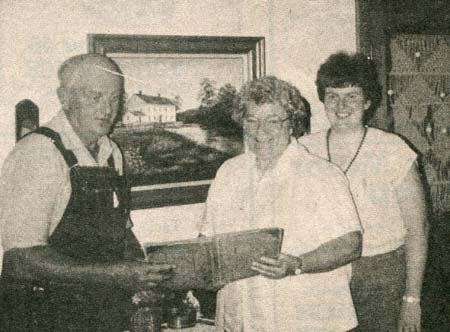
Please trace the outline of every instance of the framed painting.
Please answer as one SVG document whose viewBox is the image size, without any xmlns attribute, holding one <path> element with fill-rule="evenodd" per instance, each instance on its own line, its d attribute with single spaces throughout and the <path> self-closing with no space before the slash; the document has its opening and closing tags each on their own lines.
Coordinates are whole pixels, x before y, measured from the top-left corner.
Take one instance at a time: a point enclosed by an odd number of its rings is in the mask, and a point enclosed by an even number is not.
<svg viewBox="0 0 450 332">
<path fill-rule="evenodd" d="M 124 154 L 127 177 L 132 186 L 132 208 L 137 209 L 204 202 L 208 188 L 217 170 L 224 161 L 240 153 L 243 149 L 242 130 L 231 118 L 233 100 L 242 84 L 265 74 L 265 46 L 263 37 L 164 36 L 91 34 L 88 37 L 88 52 L 106 54 L 118 64 L 125 79 L 125 100 L 122 114 L 111 135 L 121 148 Z"/>
</svg>

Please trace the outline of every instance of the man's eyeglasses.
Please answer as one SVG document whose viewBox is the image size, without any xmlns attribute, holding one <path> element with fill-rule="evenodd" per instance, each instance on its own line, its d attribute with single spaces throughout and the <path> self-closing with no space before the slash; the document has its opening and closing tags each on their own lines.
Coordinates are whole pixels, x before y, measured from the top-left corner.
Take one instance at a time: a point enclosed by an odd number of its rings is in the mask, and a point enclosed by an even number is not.
<svg viewBox="0 0 450 332">
<path fill-rule="evenodd" d="M 284 118 L 286 119 L 281 119 L 278 117 L 271 117 L 264 119 L 258 119 L 253 117 L 249 117 L 244 119 L 244 125 L 248 130 L 252 131 L 256 131 L 259 127 L 260 125 L 265 131 L 274 132 L 280 130 L 282 127 L 284 122 L 290 119 L 290 117 Z"/>
</svg>

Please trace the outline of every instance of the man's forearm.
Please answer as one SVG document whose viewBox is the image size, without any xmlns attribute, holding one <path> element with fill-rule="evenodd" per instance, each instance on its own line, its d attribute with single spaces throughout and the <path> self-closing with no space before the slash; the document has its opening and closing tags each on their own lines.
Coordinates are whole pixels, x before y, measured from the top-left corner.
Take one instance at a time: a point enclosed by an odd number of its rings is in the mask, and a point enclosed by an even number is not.
<svg viewBox="0 0 450 332">
<path fill-rule="evenodd" d="M 361 233 L 355 231 L 323 244 L 316 249 L 310 252 L 304 254 L 299 257 L 301 261 L 301 271 L 304 273 L 317 273 L 330 271 L 349 263 L 361 256 L 362 240 Z"/>
<path fill-rule="evenodd" d="M 118 285 L 122 280 L 124 266 L 104 263 L 86 263 L 75 260 L 67 256 L 61 254 L 48 246 L 36 246 L 28 248 L 15 248 L 7 251 L 4 256 L 4 267 L 2 277 L 19 281 L 34 281 L 75 283 L 102 284 Z"/>
</svg>

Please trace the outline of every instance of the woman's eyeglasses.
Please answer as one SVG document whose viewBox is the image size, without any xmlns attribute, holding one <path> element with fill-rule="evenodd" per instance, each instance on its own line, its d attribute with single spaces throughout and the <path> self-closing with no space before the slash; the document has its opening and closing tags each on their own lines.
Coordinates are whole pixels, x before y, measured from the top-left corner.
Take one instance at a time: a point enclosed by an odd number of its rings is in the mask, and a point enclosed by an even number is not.
<svg viewBox="0 0 450 332">
<path fill-rule="evenodd" d="M 253 117 L 249 117 L 244 119 L 244 127 L 251 131 L 256 131 L 261 126 L 266 131 L 273 132 L 277 131 L 281 129 L 285 121 L 289 120 L 290 118 L 288 117 L 284 119 L 278 118 L 280 117 L 274 116 L 276 117 L 270 117 L 263 119 L 258 119 Z"/>
</svg>

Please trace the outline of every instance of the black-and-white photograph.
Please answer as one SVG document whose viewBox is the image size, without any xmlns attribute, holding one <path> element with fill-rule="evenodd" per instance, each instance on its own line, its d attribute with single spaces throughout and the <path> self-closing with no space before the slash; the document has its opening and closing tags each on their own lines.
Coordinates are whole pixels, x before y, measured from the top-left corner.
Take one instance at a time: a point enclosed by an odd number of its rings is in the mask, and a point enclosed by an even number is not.
<svg viewBox="0 0 450 332">
<path fill-rule="evenodd" d="M 0 332 L 444 332 L 450 328 L 450 7 L 447 0 L 73 0 L 1 0 L 0 5 L 0 289 Z"/>
</svg>

